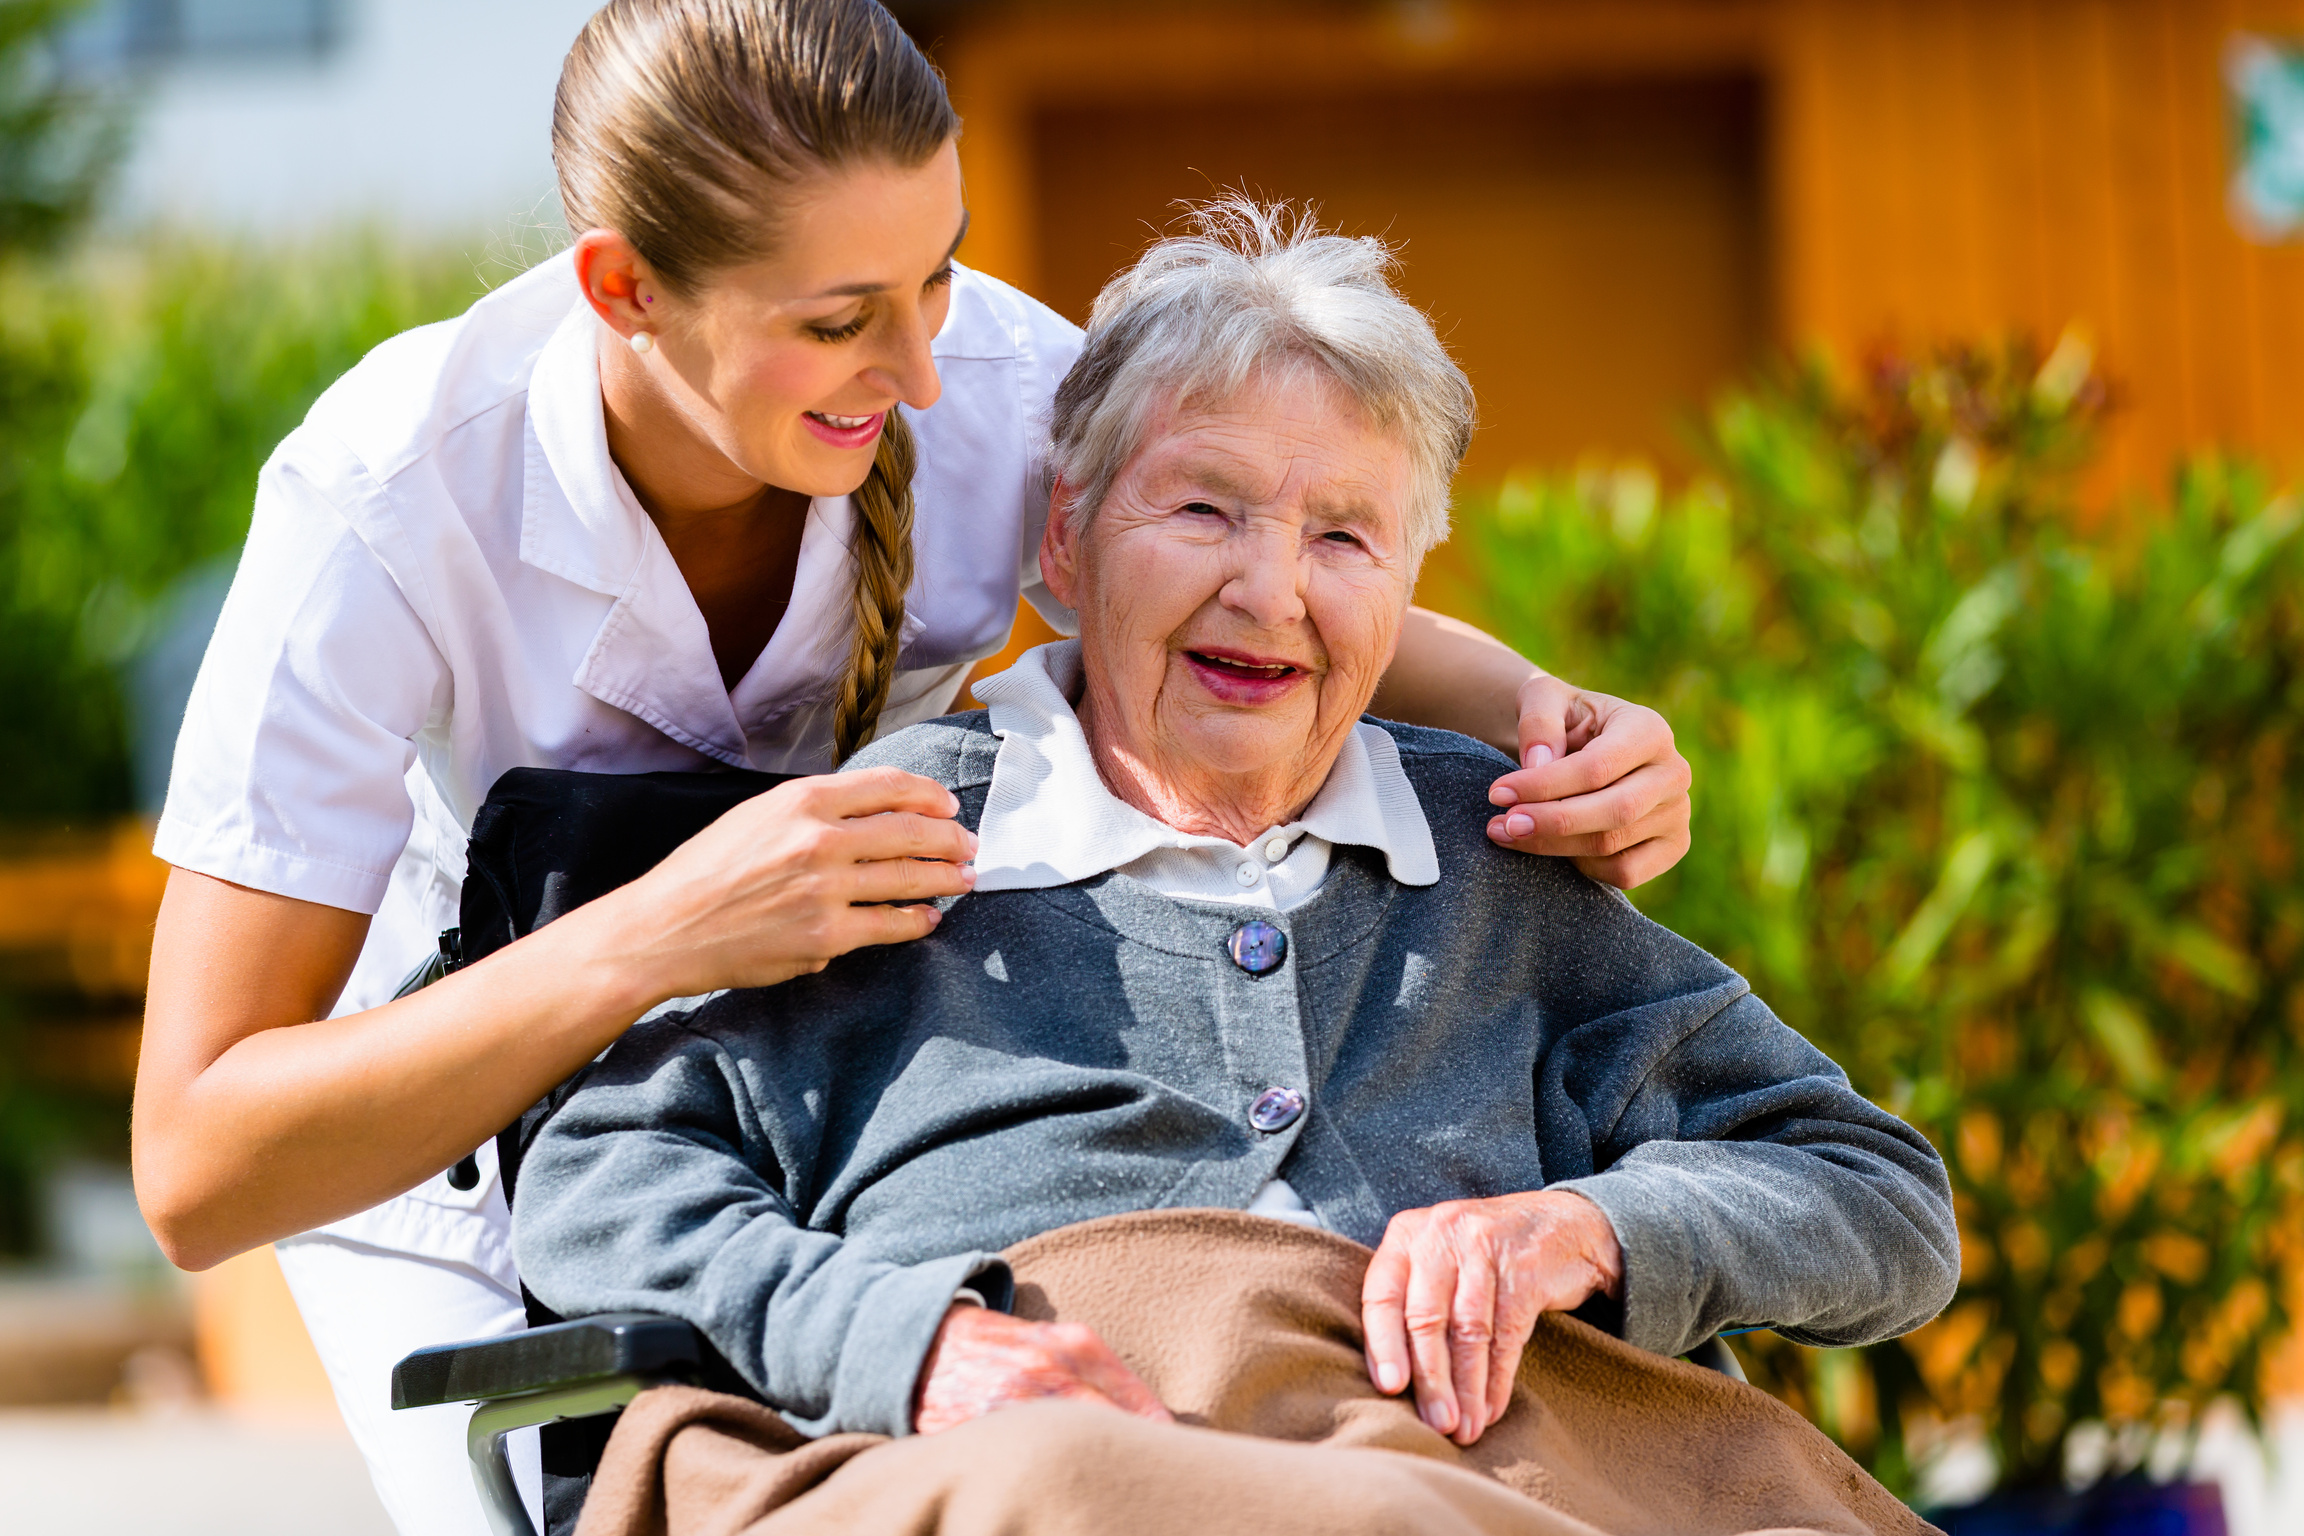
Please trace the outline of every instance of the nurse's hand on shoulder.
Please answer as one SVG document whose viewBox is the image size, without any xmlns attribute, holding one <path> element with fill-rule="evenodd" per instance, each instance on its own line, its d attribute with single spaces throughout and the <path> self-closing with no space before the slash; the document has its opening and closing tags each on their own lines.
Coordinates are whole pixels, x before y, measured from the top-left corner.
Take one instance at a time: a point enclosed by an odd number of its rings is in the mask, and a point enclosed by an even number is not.
<svg viewBox="0 0 2304 1536">
<path fill-rule="evenodd" d="M 1653 709 L 1575 687 L 1540 672 L 1521 685 L 1518 698 L 1521 769 L 1499 779 L 1490 791 L 1491 803 L 1503 809 L 1489 821 L 1488 834 L 1497 843 L 1528 853 L 1570 858 L 1588 877 L 1629 890 L 1673 867 L 1690 848 L 1691 767 L 1676 749 L 1670 724 Z"/>
<path fill-rule="evenodd" d="M 936 928 L 941 913 L 927 902 L 973 888 L 976 837 L 957 822 L 958 801 L 935 781 L 888 767 L 795 780 L 735 807 L 645 876 L 606 899 L 617 907 L 612 931 L 629 937 L 634 962 L 647 970 L 664 996 L 684 996 L 730 987 L 763 986 L 822 970 L 830 960 L 857 948 L 919 938 Z"/>
</svg>

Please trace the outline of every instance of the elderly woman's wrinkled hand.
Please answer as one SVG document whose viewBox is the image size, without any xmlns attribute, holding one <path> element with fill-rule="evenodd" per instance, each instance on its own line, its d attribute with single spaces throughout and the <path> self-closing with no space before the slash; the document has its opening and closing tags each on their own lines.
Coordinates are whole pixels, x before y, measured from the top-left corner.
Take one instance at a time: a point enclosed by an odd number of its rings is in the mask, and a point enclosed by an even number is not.
<svg viewBox="0 0 2304 1536">
<path fill-rule="evenodd" d="M 1420 1416 L 1432 1429 L 1467 1447 L 1505 1413 L 1523 1352 L 1542 1312 L 1572 1310 L 1596 1294 L 1617 1295 L 1622 1285 L 1622 1254 L 1612 1226 L 1596 1205 L 1571 1191 L 1542 1191 L 1407 1210 L 1393 1217 L 1363 1282 L 1363 1321 L 1370 1378 L 1388 1396 L 1413 1384 Z"/>
<path fill-rule="evenodd" d="M 1671 869 L 1690 849 L 1691 767 L 1677 750 L 1669 723 L 1657 711 L 1610 696 L 1586 691 L 1540 673 L 1521 687 L 1519 731 L 1522 769 L 1499 779 L 1490 791 L 1490 802 L 1504 808 L 1489 821 L 1489 836 L 1498 843 L 1526 853 L 1569 858 L 1590 878 L 1629 890 Z"/>
<path fill-rule="evenodd" d="M 922 1368 L 915 1394 L 914 1426 L 923 1435 L 951 1428 L 1005 1407 L 1041 1400 L 1068 1400 L 1112 1407 L 1160 1422 L 1173 1418 L 1152 1392 L 1090 1328 L 1075 1324 L 1029 1322 L 975 1305 L 955 1304 L 946 1314 Z"/>
</svg>

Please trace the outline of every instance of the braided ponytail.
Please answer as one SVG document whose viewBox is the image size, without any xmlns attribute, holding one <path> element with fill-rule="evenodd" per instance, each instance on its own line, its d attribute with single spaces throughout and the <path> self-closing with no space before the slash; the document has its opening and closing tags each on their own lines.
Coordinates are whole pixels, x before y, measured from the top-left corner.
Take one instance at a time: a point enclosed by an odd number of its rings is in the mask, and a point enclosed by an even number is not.
<svg viewBox="0 0 2304 1536">
<path fill-rule="evenodd" d="M 953 139 L 959 127 L 940 77 L 879 0 L 608 0 L 585 26 L 567 57 L 556 94 L 552 141 L 564 210 L 572 229 L 611 228 L 621 233 L 674 292 L 691 293 L 717 271 L 757 259 L 775 243 L 788 191 L 816 170 L 877 162 L 918 167 Z M 914 440 L 900 413 L 890 408 L 868 477 L 853 494 L 854 625 L 848 669 L 837 694 L 833 735 L 836 764 L 870 741 L 894 680 L 912 574 Z"/>
<path fill-rule="evenodd" d="M 888 410 L 871 472 L 850 498 L 853 512 L 854 621 L 848 670 L 837 694 L 834 731 L 834 763 L 842 762 L 871 739 L 888 696 L 898 662 L 908 590 L 914 571 L 912 479 L 916 463 L 915 442 L 898 409 Z"/>
</svg>

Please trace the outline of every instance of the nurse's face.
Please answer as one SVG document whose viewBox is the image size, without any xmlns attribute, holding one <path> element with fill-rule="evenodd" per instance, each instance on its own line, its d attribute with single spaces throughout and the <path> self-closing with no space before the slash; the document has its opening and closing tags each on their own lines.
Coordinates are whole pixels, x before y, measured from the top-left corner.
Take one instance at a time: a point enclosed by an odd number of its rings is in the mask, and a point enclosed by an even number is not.
<svg viewBox="0 0 2304 1536">
<path fill-rule="evenodd" d="M 949 144 L 915 168 L 874 161 L 813 176 L 780 198 L 776 248 L 760 261 L 719 271 L 695 294 L 666 291 L 613 232 L 595 231 L 578 244 L 579 269 L 604 319 L 623 336 L 648 329 L 656 344 L 646 356 L 618 347 L 604 357 L 604 385 L 614 412 L 620 388 L 637 395 L 635 417 L 672 417 L 697 449 L 710 448 L 745 479 L 816 497 L 853 492 L 870 470 L 886 414 L 898 401 L 925 410 L 941 393 L 929 346 L 949 311 L 952 257 L 966 226 L 957 149 Z M 619 285 L 613 271 L 618 246 L 632 277 Z M 600 245 L 587 262 L 586 242 Z"/>
</svg>

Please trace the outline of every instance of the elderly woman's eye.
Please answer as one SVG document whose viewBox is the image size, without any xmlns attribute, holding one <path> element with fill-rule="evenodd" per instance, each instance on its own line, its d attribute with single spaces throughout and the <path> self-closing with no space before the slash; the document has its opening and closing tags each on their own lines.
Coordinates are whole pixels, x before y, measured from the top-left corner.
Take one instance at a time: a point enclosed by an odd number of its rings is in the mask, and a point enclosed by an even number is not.
<svg viewBox="0 0 2304 1536">
<path fill-rule="evenodd" d="M 1322 536 L 1324 540 L 1351 546 L 1357 546 L 1362 542 L 1357 535 L 1346 530 L 1331 530 Z"/>
<path fill-rule="evenodd" d="M 1190 513 L 1220 517 L 1224 515 L 1222 510 L 1214 505 L 1203 501 L 1192 501 L 1185 504 L 1183 510 Z"/>
</svg>

